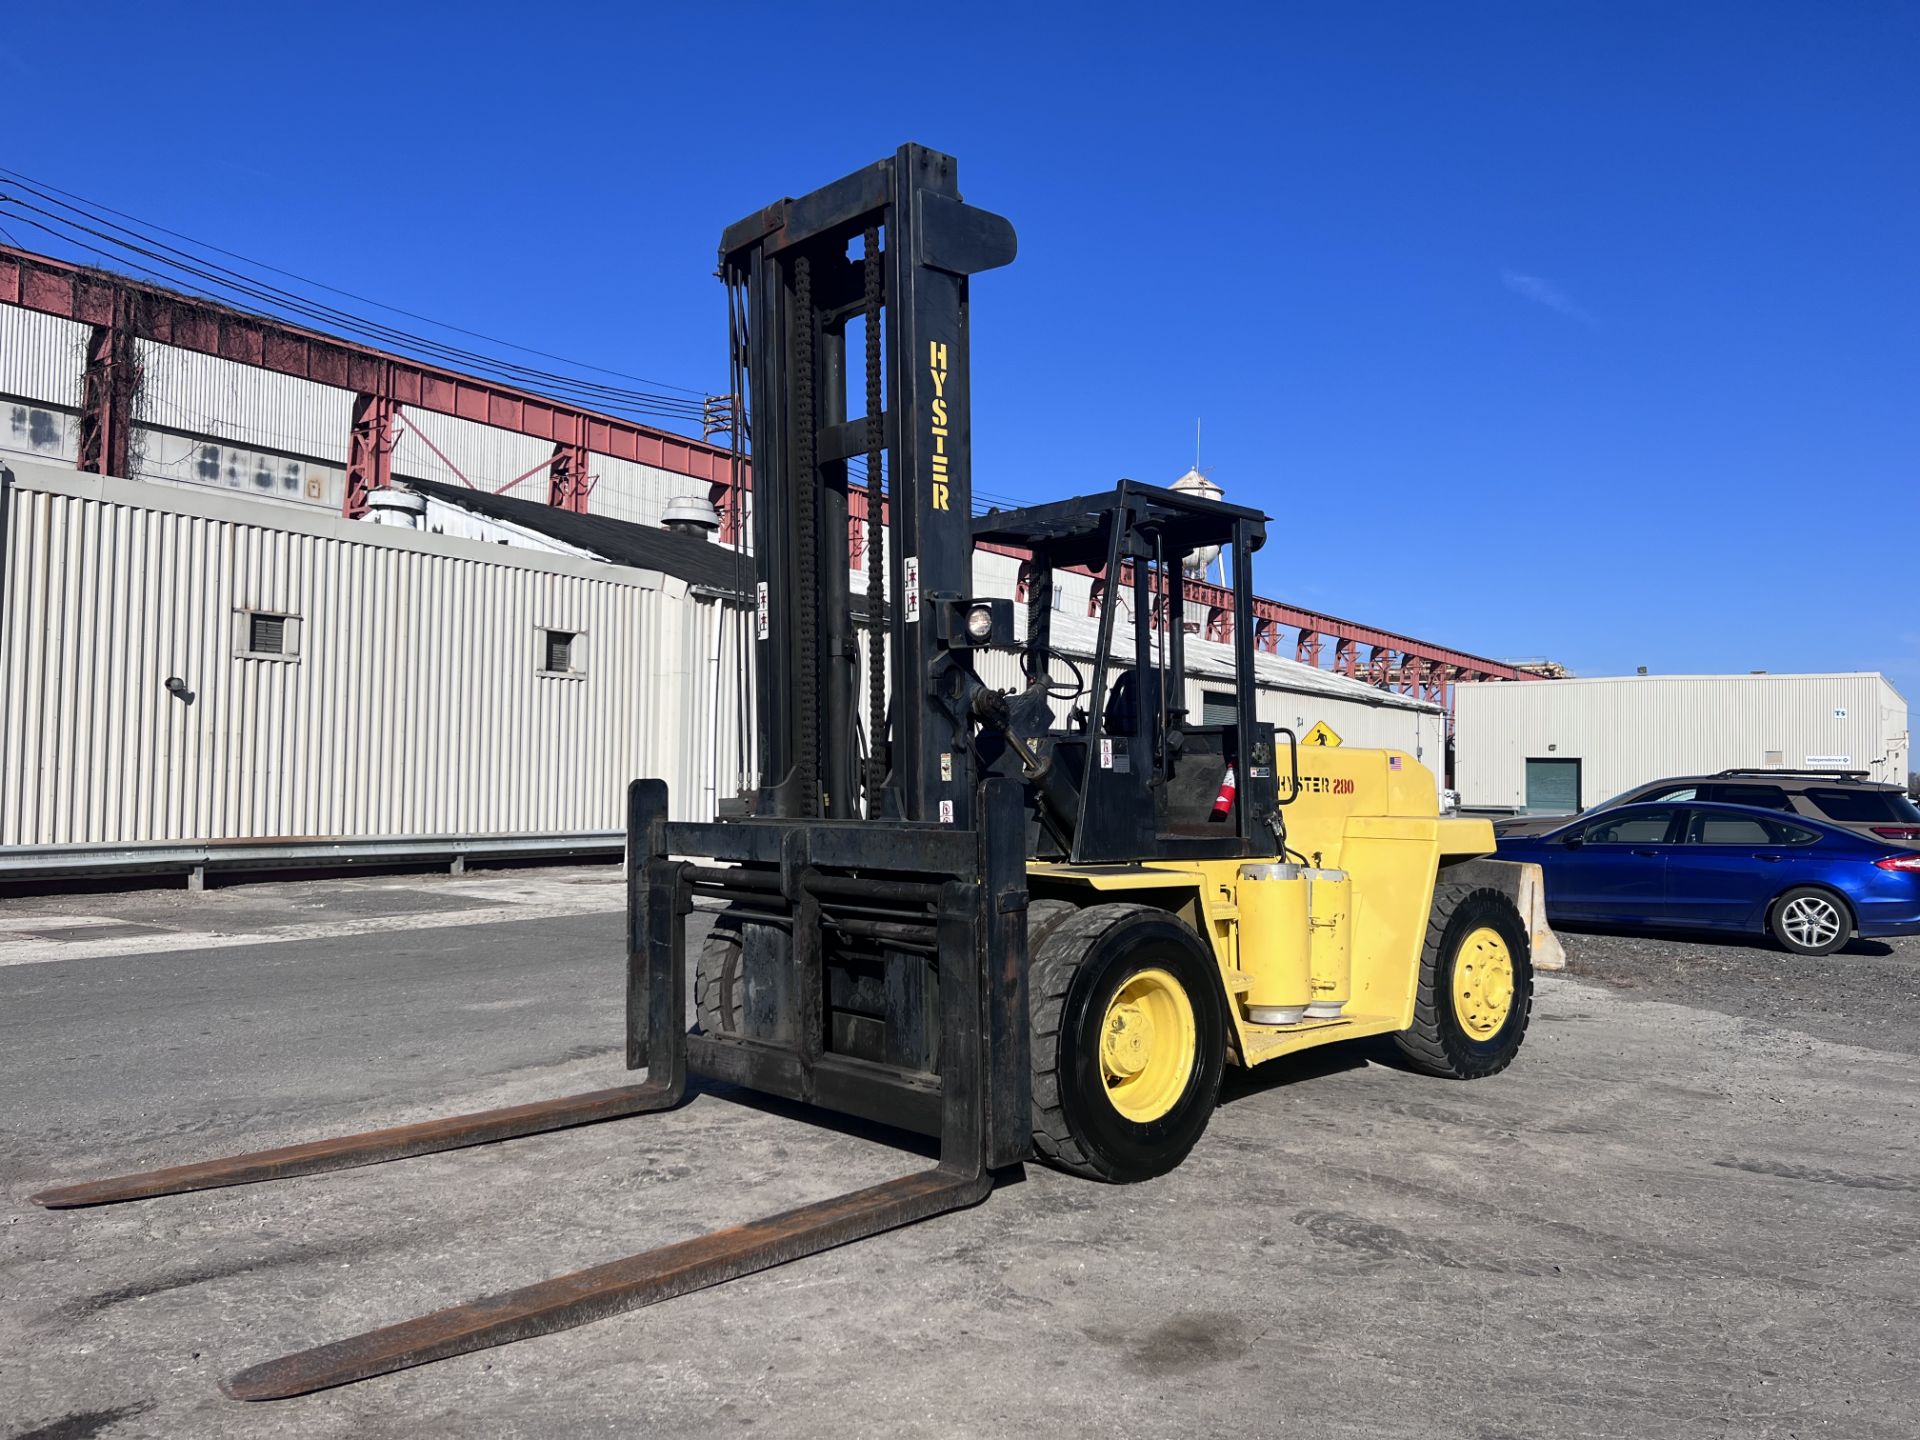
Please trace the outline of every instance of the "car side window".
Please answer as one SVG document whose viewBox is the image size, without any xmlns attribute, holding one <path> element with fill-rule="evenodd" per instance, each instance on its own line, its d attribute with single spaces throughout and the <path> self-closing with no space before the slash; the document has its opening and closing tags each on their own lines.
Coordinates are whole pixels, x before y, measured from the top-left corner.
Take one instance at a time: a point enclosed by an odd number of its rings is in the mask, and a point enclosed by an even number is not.
<svg viewBox="0 0 1920 1440">
<path fill-rule="evenodd" d="M 1696 796 L 1696 788 L 1691 786 L 1676 788 L 1643 797 L 1643 803 L 1682 803 L 1694 800 Z"/>
<path fill-rule="evenodd" d="M 1792 807 L 1784 790 L 1777 786 L 1744 784 L 1717 784 L 1702 788 L 1699 798 L 1704 801 L 1749 806 L 1790 812 Z"/>
<path fill-rule="evenodd" d="M 1842 823 L 1912 822 L 1913 803 L 1896 791 L 1870 788 L 1846 789 L 1837 788 L 1808 788 L 1806 795 L 1828 819 Z"/>
<path fill-rule="evenodd" d="M 1759 817 L 1732 815 L 1704 811 L 1693 814 L 1688 827 L 1687 844 L 1750 846 L 1782 843 L 1775 840 L 1772 827 Z"/>
<path fill-rule="evenodd" d="M 1771 843 L 1777 845 L 1801 846 L 1815 844 L 1822 838 L 1818 832 L 1785 822 L 1769 820 L 1765 822 L 1772 836 Z"/>
<path fill-rule="evenodd" d="M 1599 820 L 1589 825 L 1581 834 L 1586 844 L 1643 844 L 1664 843 L 1675 813 L 1670 807 Z"/>
</svg>

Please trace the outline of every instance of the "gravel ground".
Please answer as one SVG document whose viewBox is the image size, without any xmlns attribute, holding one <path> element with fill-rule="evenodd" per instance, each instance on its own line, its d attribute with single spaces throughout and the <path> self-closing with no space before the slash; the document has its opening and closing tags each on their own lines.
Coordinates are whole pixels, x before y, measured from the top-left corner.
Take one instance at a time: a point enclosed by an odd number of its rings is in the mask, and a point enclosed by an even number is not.
<svg viewBox="0 0 1920 1440">
<path fill-rule="evenodd" d="M 1827 957 L 1811 958 L 1794 955 L 1763 940 L 1673 933 L 1611 934 L 1557 927 L 1568 957 L 1568 973 L 1633 994 L 1778 1026 L 1837 1042 L 1908 1055 L 1920 1054 L 1920 937 L 1856 941 Z"/>
<path fill-rule="evenodd" d="M 674 1113 L 314 1178 L 79 1212 L 42 1212 L 25 1198 L 44 1185 L 621 1083 L 619 891 L 605 874 L 250 887 L 189 902 L 167 895 L 1 904 L 0 1009 L 0 1434 L 19 1440 L 629 1434 L 822 1436 L 1287 1436 L 1301 1440 L 1912 1439 L 1920 1430 L 1911 1351 L 1920 1327 L 1919 943 L 1908 941 L 1809 963 L 1757 946 L 1568 934 L 1571 974 L 1540 977 L 1528 1043 L 1507 1073 L 1470 1085 L 1426 1079 L 1340 1046 L 1233 1079 L 1203 1143 L 1175 1173 L 1140 1186 L 1106 1188 L 1032 1166 L 984 1205 L 640 1312 L 290 1402 L 249 1406 L 222 1397 L 219 1378 L 274 1355 L 898 1175 L 925 1162 L 902 1137 L 708 1089 Z"/>
</svg>

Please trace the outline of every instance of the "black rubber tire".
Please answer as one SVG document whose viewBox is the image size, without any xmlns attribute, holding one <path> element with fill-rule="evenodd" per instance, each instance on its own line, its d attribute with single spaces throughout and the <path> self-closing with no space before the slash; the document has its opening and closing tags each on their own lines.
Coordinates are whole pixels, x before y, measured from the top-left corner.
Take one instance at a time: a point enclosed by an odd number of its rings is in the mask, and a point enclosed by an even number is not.
<svg viewBox="0 0 1920 1440">
<path fill-rule="evenodd" d="M 736 1035 L 741 1033 L 744 992 L 741 980 L 742 937 L 738 922 L 722 916 L 715 924 L 702 944 L 695 967 L 694 984 L 695 1011 L 699 1033 L 714 1035 Z"/>
<path fill-rule="evenodd" d="M 1777 943 L 1792 954 L 1809 957 L 1820 957 L 1830 954 L 1846 945 L 1852 937 L 1855 921 L 1850 907 L 1842 896 L 1832 890 L 1819 886 L 1796 886 L 1781 894 L 1768 909 L 1767 928 Z M 1795 941 L 1787 931 L 1783 923 L 1784 912 L 1791 902 L 1801 897 L 1816 897 L 1829 903 L 1838 911 L 1839 931 L 1830 942 L 1811 946 Z"/>
<path fill-rule="evenodd" d="M 1226 1015 L 1216 962 L 1205 942 L 1182 919 L 1152 906 L 1100 903 L 1051 920 L 1029 951 L 1029 1006 L 1032 1019 L 1033 1149 L 1040 1160 L 1062 1170 L 1111 1183 L 1130 1183 L 1162 1175 L 1180 1165 L 1203 1134 L 1216 1102 L 1225 1058 Z M 1099 1069 L 1100 1028 L 1112 998 L 1132 975 L 1149 968 L 1164 968 L 1181 984 L 1193 1009 L 1197 1032 L 1194 1061 L 1185 1087 L 1167 1114 L 1145 1125 L 1128 1120 L 1109 1102 Z M 1030 938 L 1038 929 L 1029 917 Z"/>
<path fill-rule="evenodd" d="M 1534 990 L 1529 931 L 1514 902 L 1501 891 L 1468 885 L 1440 883 L 1436 887 L 1421 957 L 1413 1026 L 1393 1036 L 1395 1047 L 1412 1068 L 1444 1078 L 1475 1079 L 1495 1075 L 1510 1065 L 1526 1034 Z M 1506 943 L 1514 964 L 1514 994 L 1506 1023 L 1486 1041 L 1475 1041 L 1461 1025 L 1453 1010 L 1453 969 L 1464 939 L 1482 925 L 1494 929 Z"/>
<path fill-rule="evenodd" d="M 1027 941 L 1029 958 L 1034 955 L 1055 927 L 1082 908 L 1069 901 L 1047 898 L 1030 900 L 1027 910 Z"/>
</svg>

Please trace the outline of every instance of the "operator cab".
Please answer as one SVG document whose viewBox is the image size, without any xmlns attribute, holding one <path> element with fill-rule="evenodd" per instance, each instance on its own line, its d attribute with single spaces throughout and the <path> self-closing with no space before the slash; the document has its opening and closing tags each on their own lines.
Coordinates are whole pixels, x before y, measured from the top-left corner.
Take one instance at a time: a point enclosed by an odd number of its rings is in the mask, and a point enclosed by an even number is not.
<svg viewBox="0 0 1920 1440">
<path fill-rule="evenodd" d="M 1040 506 L 985 513 L 974 520 L 974 542 L 1030 552 L 1022 568 L 1028 611 L 1021 663 L 1025 686 L 1008 697 L 1012 734 L 1042 761 L 1038 775 L 1001 736 L 983 730 L 978 741 L 983 769 L 1027 780 L 1031 854 L 1038 859 L 1082 863 L 1269 855 L 1276 852 L 1280 803 L 1275 773 L 1275 727 L 1256 719 L 1254 708 L 1251 557 L 1265 539 L 1265 517 L 1257 511 L 1178 491 L 1123 480 L 1115 489 Z M 1225 634 L 1233 672 L 1234 718 L 1225 724 L 1195 723 L 1187 677 L 1188 617 L 1197 600 L 1206 604 L 1193 618 L 1202 633 Z M 1077 567 L 1093 574 L 1098 631 L 1091 664 L 1054 646 L 1052 575 Z M 1187 557 L 1214 546 L 1231 558 L 1231 590 L 1185 578 Z"/>
</svg>

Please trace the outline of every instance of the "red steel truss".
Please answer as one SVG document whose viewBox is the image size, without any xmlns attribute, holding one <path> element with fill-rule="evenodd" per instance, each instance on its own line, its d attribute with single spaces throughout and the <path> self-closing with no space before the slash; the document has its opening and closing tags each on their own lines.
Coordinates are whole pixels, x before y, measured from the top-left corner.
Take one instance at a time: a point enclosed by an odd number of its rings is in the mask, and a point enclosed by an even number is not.
<svg viewBox="0 0 1920 1440">
<path fill-rule="evenodd" d="M 388 482 L 393 420 L 402 407 L 433 411 L 550 441 L 555 445 L 547 497 L 565 508 L 585 510 L 587 453 L 597 452 L 705 481 L 715 506 L 725 515 L 730 467 L 727 449 L 638 423 L 585 410 L 492 380 L 468 376 L 124 277 L 0 245 L 0 300 L 92 326 L 82 424 L 83 464 L 110 473 L 124 473 L 132 338 L 142 338 L 353 391 L 356 396 L 344 511 L 351 516 L 364 509 L 368 492 Z"/>
</svg>

